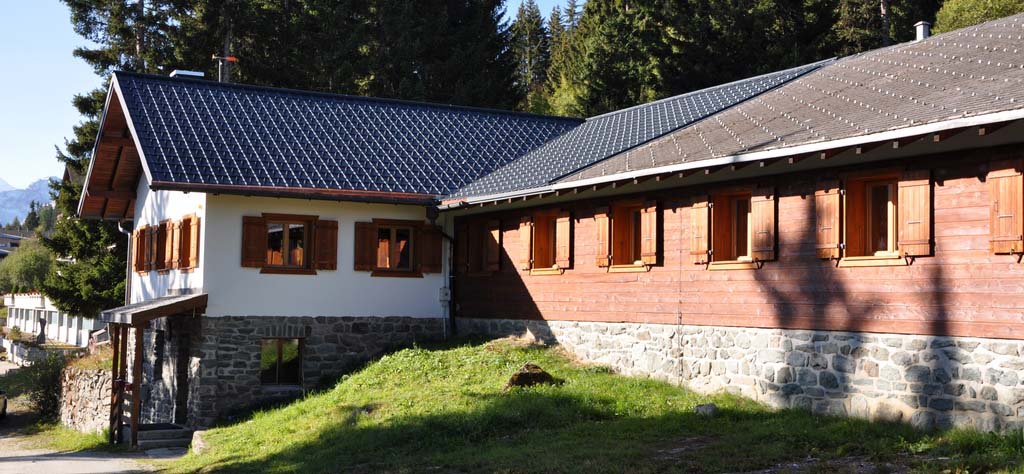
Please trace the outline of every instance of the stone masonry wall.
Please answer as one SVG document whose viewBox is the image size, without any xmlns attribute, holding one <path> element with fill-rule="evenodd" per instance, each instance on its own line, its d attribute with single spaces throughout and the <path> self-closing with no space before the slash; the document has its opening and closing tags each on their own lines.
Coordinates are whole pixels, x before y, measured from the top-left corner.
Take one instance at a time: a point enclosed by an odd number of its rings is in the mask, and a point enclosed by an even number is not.
<svg viewBox="0 0 1024 474">
<path fill-rule="evenodd" d="M 85 370 L 67 366 L 62 373 L 61 384 L 61 399 L 60 418 L 63 425 L 79 431 L 88 433 L 102 431 L 108 427 L 110 412 L 110 400 L 112 383 L 110 370 Z"/>
<path fill-rule="evenodd" d="M 306 390 L 328 385 L 341 376 L 388 351 L 411 345 L 415 342 L 437 341 L 444 338 L 445 320 L 438 318 L 377 317 L 293 317 L 231 316 L 231 317 L 201 317 L 201 338 L 193 348 L 197 356 L 189 363 L 195 379 L 190 384 L 188 425 L 193 426 L 210 426 L 216 419 L 256 406 L 298 396 Z M 303 338 L 302 373 L 302 386 L 263 385 L 260 381 L 260 350 L 262 338 Z"/>
<path fill-rule="evenodd" d="M 936 337 L 827 331 L 766 329 L 654 324 L 482 319 L 457 318 L 457 333 L 497 336 L 530 335 L 543 342 L 560 344 L 585 361 L 607 365 L 623 374 L 648 376 L 680 384 L 705 393 L 720 391 L 734 392 L 773 406 L 803 408 L 817 413 L 907 422 L 921 429 L 968 427 L 990 432 L 1024 428 L 1024 341 L 952 337 Z"/>
</svg>

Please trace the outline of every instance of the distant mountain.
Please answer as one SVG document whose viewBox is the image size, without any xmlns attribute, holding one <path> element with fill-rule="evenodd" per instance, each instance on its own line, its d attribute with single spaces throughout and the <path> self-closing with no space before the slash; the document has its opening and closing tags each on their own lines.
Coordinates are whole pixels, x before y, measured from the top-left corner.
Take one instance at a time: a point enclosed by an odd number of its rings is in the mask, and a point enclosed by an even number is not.
<svg viewBox="0 0 1024 474">
<path fill-rule="evenodd" d="M 10 190 L 14 190 L 15 188 L 1 178 L 0 179 L 0 192 L 8 191 Z"/>
<path fill-rule="evenodd" d="M 24 219 L 30 209 L 30 204 L 33 200 L 39 203 L 51 203 L 50 190 L 48 183 L 50 178 L 45 178 L 34 182 L 24 189 L 11 189 L 7 183 L 0 181 L 0 223 L 5 224 L 12 222 L 16 216 L 20 221 Z"/>
</svg>

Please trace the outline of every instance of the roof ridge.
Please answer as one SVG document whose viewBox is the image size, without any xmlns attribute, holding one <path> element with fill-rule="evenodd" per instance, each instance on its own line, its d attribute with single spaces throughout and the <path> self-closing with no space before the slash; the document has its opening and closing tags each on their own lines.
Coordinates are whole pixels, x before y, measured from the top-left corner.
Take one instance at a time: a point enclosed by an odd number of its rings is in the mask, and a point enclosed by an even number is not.
<svg viewBox="0 0 1024 474">
<path fill-rule="evenodd" d="M 737 85 L 744 82 L 751 81 L 795 70 L 818 66 L 817 69 L 825 63 L 839 59 L 835 57 L 832 57 L 814 62 L 762 74 L 739 79 L 733 81 L 695 90 L 645 103 L 639 104 L 629 107 L 608 112 L 587 118 L 586 121 L 589 121 L 615 115 L 633 110 L 644 108 L 662 103 L 697 94 Z"/>
<path fill-rule="evenodd" d="M 277 93 L 295 94 L 297 95 L 389 104 L 405 105 L 458 111 L 479 112 L 500 115 L 518 116 L 528 118 L 584 123 L 585 119 L 574 117 L 566 117 L 492 108 L 461 105 L 403 99 L 397 99 L 334 93 L 242 83 L 228 83 L 185 76 L 171 77 L 162 75 L 141 73 L 126 71 L 114 71 L 114 77 L 124 76 L 156 80 L 177 84 L 182 83 L 191 83 L 230 89 L 234 88 Z"/>
</svg>

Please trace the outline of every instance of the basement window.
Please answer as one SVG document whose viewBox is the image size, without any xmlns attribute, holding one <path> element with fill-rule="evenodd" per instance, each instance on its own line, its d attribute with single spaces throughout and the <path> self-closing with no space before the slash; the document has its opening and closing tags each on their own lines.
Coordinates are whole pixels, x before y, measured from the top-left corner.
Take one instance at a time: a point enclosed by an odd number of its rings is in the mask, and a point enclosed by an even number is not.
<svg viewBox="0 0 1024 474">
<path fill-rule="evenodd" d="M 303 347 L 302 340 L 298 338 L 267 338 L 261 340 L 260 377 L 261 384 L 268 385 L 302 385 L 302 353 Z"/>
</svg>

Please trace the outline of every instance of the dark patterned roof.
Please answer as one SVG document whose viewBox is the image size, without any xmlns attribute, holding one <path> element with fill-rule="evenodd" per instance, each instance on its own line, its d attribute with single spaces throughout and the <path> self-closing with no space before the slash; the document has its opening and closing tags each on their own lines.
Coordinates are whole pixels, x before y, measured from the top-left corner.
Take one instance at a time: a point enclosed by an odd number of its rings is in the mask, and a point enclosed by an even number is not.
<svg viewBox="0 0 1024 474">
<path fill-rule="evenodd" d="M 842 59 L 746 102 L 718 113 L 701 122 L 589 167 L 564 178 L 560 183 L 712 159 L 821 143 L 956 119 L 1024 108 L 1024 13 L 1009 17 L 935 36 L 921 41 L 901 44 Z"/>
<path fill-rule="evenodd" d="M 453 193 L 450 198 L 498 194 L 543 186 L 568 174 L 650 141 L 787 82 L 816 69 L 830 61 L 823 61 L 709 88 L 590 118 L 581 126 L 559 137 L 521 158 Z"/>
<path fill-rule="evenodd" d="M 481 109 L 316 93 L 117 72 L 114 77 L 153 181 L 174 184 L 325 189 L 444 195 L 533 150 L 549 140 L 581 124 L 580 120 Z"/>
</svg>

